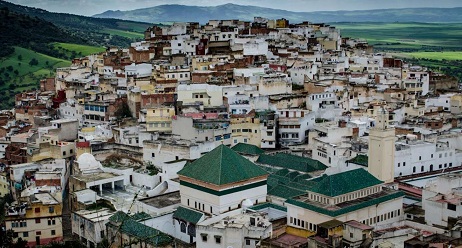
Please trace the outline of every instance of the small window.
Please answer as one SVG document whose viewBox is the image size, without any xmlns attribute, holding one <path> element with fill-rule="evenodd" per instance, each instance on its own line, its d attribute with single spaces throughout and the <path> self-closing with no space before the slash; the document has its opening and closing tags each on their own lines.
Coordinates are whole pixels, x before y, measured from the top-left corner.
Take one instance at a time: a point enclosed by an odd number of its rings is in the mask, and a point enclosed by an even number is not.
<svg viewBox="0 0 462 248">
<path fill-rule="evenodd" d="M 447 209 L 454 211 L 456 211 L 456 205 L 452 204 L 448 204 L 447 207 Z"/>
<path fill-rule="evenodd" d="M 250 240 L 248 239 L 246 239 L 246 245 L 250 245 Z"/>
<path fill-rule="evenodd" d="M 203 242 L 207 242 L 207 236 L 209 235 L 205 234 L 201 234 L 202 240 Z"/>
<path fill-rule="evenodd" d="M 36 207 L 38 208 L 35 208 L 35 213 L 40 213 L 40 208 Z"/>
<path fill-rule="evenodd" d="M 54 236 L 56 235 L 56 231 L 55 230 L 51 230 L 51 235 Z"/>
<path fill-rule="evenodd" d="M 28 235 L 29 237 L 28 232 L 23 232 L 23 237 L 28 237 Z"/>
<path fill-rule="evenodd" d="M 214 236 L 215 238 L 216 243 L 219 244 L 221 243 L 221 236 Z"/>
<path fill-rule="evenodd" d="M 50 207 L 49 208 L 49 213 L 54 213 L 54 207 L 52 206 Z"/>
<path fill-rule="evenodd" d="M 36 217 L 35 222 L 37 224 L 41 223 L 41 221 L 38 217 L 37 219 Z"/>
</svg>

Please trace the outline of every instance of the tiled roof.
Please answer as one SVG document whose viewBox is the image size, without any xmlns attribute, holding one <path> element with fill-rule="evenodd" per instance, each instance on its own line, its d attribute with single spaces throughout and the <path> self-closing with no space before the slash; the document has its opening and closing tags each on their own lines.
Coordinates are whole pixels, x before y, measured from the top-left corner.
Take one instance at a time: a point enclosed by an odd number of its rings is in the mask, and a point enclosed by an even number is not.
<svg viewBox="0 0 462 248">
<path fill-rule="evenodd" d="M 145 219 L 150 216 L 143 212 L 137 213 L 130 217 L 129 215 L 121 211 L 119 211 L 109 218 L 110 222 L 120 223 L 120 231 L 132 237 L 136 237 L 138 240 L 155 245 L 162 245 L 170 243 L 173 239 L 171 237 L 153 228 L 136 221 L 141 219 Z M 108 225 L 115 226 L 109 222 Z"/>
<path fill-rule="evenodd" d="M 243 143 L 238 143 L 238 144 L 234 146 L 231 148 L 232 150 L 241 154 L 250 155 L 259 155 L 264 153 L 264 150 L 254 145 Z"/>
<path fill-rule="evenodd" d="M 109 218 L 109 221 L 119 223 L 121 223 L 126 220 L 129 219 L 129 216 L 125 213 L 121 211 L 117 211 L 116 213 Z"/>
<path fill-rule="evenodd" d="M 261 168 L 224 145 L 221 145 L 216 148 L 190 164 L 186 166 L 177 173 L 180 175 L 216 185 L 221 185 L 243 181 L 269 174 L 265 170 Z"/>
<path fill-rule="evenodd" d="M 340 173 L 334 174 L 328 176 L 324 174 L 322 177 L 311 180 L 317 183 L 313 186 L 310 191 L 321 194 L 327 196 L 337 196 L 383 183 L 383 182 L 371 175 L 370 173 L 363 169 L 359 168 L 359 169 L 352 170 Z"/>
<path fill-rule="evenodd" d="M 298 189 L 283 185 L 278 185 L 272 188 L 273 189 L 268 190 L 267 194 L 270 195 L 286 199 L 289 199 L 293 197 L 303 195 L 307 193 L 306 191 L 298 190 Z"/>
<path fill-rule="evenodd" d="M 306 157 L 302 157 L 294 155 L 282 153 L 279 153 L 275 155 L 271 155 L 261 154 L 256 162 L 258 163 L 285 168 L 302 172 L 312 172 L 322 170 L 326 170 L 327 166 L 320 162 Z"/>
<path fill-rule="evenodd" d="M 299 201 L 295 199 L 287 199 L 286 203 L 310 210 L 322 214 L 333 217 L 339 216 L 344 214 L 377 204 L 398 198 L 404 196 L 404 193 L 400 191 L 396 191 L 396 192 L 375 198 L 370 199 L 366 201 L 359 202 L 358 204 L 350 205 L 343 208 L 333 210 L 313 205 L 308 202 Z"/>
<path fill-rule="evenodd" d="M 180 219 L 190 223 L 197 224 L 203 216 L 204 214 L 200 212 L 187 208 L 179 206 L 175 212 L 174 211 L 173 218 L 175 218 Z"/>
<path fill-rule="evenodd" d="M 130 236 L 135 237 L 142 241 L 149 243 L 153 245 L 161 245 L 170 243 L 172 240 L 172 238 L 165 234 L 153 228 L 138 222 L 130 218 L 123 222 L 120 231 Z"/>
<path fill-rule="evenodd" d="M 148 214 L 144 212 L 139 212 L 137 213 L 136 213 L 132 216 L 130 217 L 133 219 L 139 221 L 137 220 L 142 220 L 147 219 L 152 217 Z"/>
<path fill-rule="evenodd" d="M 360 155 L 362 154 L 358 155 L 352 159 L 351 159 L 346 162 L 351 163 L 352 163 L 367 167 L 368 167 L 368 156 L 366 155 Z"/>
<path fill-rule="evenodd" d="M 271 208 L 287 212 L 287 207 L 277 205 L 273 203 L 267 202 L 265 203 L 250 207 L 250 209 L 255 210 L 259 210 L 267 208 Z"/>
</svg>

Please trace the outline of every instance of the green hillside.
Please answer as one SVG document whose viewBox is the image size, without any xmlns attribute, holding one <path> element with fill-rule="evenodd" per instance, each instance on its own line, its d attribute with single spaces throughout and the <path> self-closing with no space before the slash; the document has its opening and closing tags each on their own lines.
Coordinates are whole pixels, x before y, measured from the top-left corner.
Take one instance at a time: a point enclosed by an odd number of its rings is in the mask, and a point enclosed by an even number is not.
<svg viewBox="0 0 462 248">
<path fill-rule="evenodd" d="M 0 109 L 12 107 L 15 94 L 25 90 L 36 89 L 38 88 L 40 79 L 47 77 L 53 76 L 56 68 L 69 66 L 71 62 L 61 59 L 55 58 L 50 56 L 35 52 L 31 50 L 19 47 L 14 47 L 14 53 L 5 58 L 0 59 L 0 91 L 4 94 L 0 94 Z"/>
<path fill-rule="evenodd" d="M 53 43 L 53 47 L 58 50 L 58 51 L 63 53 L 69 58 L 81 57 L 97 53 L 104 52 L 106 48 L 101 46 L 92 46 L 76 44 L 68 43 Z"/>
<path fill-rule="evenodd" d="M 462 51 L 462 43 L 460 42 L 462 38 L 462 23 L 417 23 L 414 22 L 410 23 L 332 23 L 332 25 L 340 29 L 343 37 L 348 37 L 361 38 L 365 39 L 378 50 L 391 51 L 416 52 L 423 51 Z"/>
</svg>

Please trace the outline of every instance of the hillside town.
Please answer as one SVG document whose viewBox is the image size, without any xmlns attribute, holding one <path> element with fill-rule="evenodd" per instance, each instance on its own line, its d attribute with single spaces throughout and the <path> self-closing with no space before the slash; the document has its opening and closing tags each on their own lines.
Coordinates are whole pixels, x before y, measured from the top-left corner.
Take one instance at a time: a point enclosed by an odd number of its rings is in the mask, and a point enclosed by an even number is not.
<svg viewBox="0 0 462 248">
<path fill-rule="evenodd" d="M 256 16 L 252 22 L 235 20 L 210 20 L 205 26 L 195 22 L 153 26 L 146 30 L 143 41 L 133 43 L 127 48 L 108 47 L 105 52 L 73 59 L 70 67 L 56 69 L 56 77 L 41 79 L 39 90 L 16 94 L 14 109 L 0 111 L 0 197 L 7 199 L 2 235 L 10 232 L 15 240 L 24 240 L 30 248 L 56 243 L 78 242 L 87 247 L 235 247 L 334 247 L 456 247 L 462 244 L 462 96 L 456 79 L 377 51 L 364 40 L 340 36 L 342 31 L 328 24 L 306 22 L 295 24 L 285 19 L 271 20 Z"/>
</svg>

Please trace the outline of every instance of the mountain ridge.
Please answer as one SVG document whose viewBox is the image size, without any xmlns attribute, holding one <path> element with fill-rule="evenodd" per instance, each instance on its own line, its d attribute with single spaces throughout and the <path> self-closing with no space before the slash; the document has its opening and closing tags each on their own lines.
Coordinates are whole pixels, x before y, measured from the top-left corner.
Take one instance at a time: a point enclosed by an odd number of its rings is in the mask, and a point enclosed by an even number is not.
<svg viewBox="0 0 462 248">
<path fill-rule="evenodd" d="M 205 23 L 209 20 L 220 19 L 236 19 L 250 21 L 256 16 L 262 16 L 270 19 L 285 18 L 294 23 L 305 21 L 318 22 L 434 22 L 451 23 L 462 22 L 462 7 L 448 8 L 404 8 L 361 10 L 318 11 L 310 12 L 299 12 L 247 5 L 240 5 L 228 3 L 216 6 L 195 6 L 175 4 L 168 4 L 126 11 L 116 10 L 109 10 L 93 16 L 99 18 L 115 18 L 125 20 L 146 22 L 153 23 L 178 21 L 179 22 L 195 22 Z"/>
</svg>

